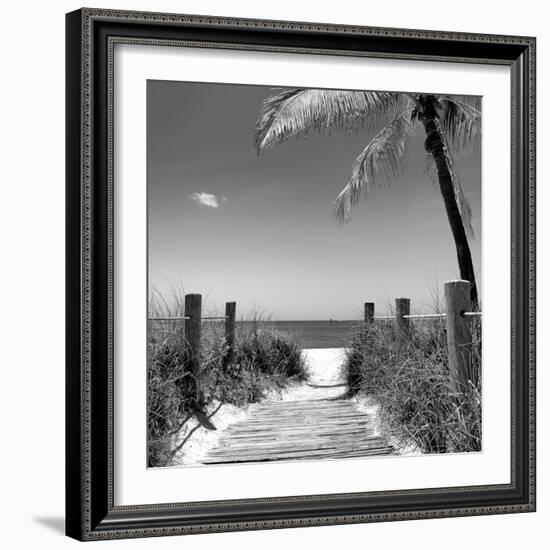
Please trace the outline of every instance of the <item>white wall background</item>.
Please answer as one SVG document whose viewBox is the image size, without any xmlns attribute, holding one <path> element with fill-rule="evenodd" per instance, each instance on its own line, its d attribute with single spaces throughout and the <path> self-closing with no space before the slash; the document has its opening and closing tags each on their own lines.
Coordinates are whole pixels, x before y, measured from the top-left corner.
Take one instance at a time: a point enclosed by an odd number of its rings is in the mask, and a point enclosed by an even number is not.
<svg viewBox="0 0 550 550">
<path fill-rule="evenodd" d="M 1 178 L 0 208 L 2 267 L 0 272 L 2 340 L 0 391 L 0 458 L 1 538 L 4 548 L 64 548 L 78 544 L 63 536 L 64 490 L 64 40 L 64 13 L 82 6 L 78 1 L 61 0 L 55 3 L 32 1 L 2 7 L 0 108 Z M 539 313 L 548 305 L 549 256 L 544 250 L 550 224 L 544 213 L 550 202 L 547 181 L 550 175 L 544 152 L 548 150 L 548 114 L 550 34 L 544 3 L 536 0 L 485 2 L 465 0 L 451 6 L 430 0 L 379 2 L 355 2 L 347 0 L 322 4 L 314 1 L 279 0 L 271 3 L 242 0 L 184 0 L 178 1 L 107 0 L 85 2 L 87 6 L 204 14 L 460 31 L 533 35 L 538 37 L 539 265 Z M 548 476 L 539 468 L 539 511 L 535 514 L 482 517 L 227 534 L 104 543 L 122 548 L 180 547 L 185 544 L 198 549 L 220 548 L 230 544 L 242 548 L 355 547 L 425 549 L 542 547 L 542 535 L 547 533 L 550 506 Z M 549 439 L 546 427 L 550 408 L 539 398 L 539 466 L 546 462 Z M 548 348 L 539 345 L 539 395 L 544 396 L 548 378 L 542 367 L 548 363 Z M 542 344 L 550 323 L 539 314 L 539 340 Z"/>
</svg>

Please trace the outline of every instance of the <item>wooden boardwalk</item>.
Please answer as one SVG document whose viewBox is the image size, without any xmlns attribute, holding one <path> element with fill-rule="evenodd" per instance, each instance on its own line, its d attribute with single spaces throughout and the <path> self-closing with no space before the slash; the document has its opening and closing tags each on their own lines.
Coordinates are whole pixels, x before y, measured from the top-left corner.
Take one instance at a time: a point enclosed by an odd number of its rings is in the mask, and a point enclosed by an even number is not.
<svg viewBox="0 0 550 550">
<path fill-rule="evenodd" d="M 208 464 L 286 460 L 315 459 L 331 458 L 335 459 L 393 454 L 394 450 L 385 438 L 376 434 L 373 416 L 360 411 L 352 401 L 343 399 L 334 400 L 308 400 L 289 402 L 271 402 L 255 406 L 247 419 L 230 426 L 222 436 L 218 446 L 210 451 L 202 462 Z"/>
<path fill-rule="evenodd" d="M 307 460 L 352 458 L 394 454 L 395 450 L 383 435 L 377 434 L 374 413 L 361 411 L 355 402 L 344 398 L 345 387 L 338 378 L 338 372 L 330 372 L 331 368 L 325 368 L 320 375 L 312 377 L 297 400 L 261 402 L 251 407 L 247 418 L 228 426 L 220 435 L 218 445 L 209 451 L 200 462 L 207 464 L 275 461 L 280 460 Z"/>
</svg>

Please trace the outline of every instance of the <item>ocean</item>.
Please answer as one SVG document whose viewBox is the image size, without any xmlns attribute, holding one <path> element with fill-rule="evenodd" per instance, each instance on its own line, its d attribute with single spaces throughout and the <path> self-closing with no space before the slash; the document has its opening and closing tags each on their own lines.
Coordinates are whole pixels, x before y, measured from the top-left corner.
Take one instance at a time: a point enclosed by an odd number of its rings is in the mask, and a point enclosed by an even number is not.
<svg viewBox="0 0 550 550">
<path fill-rule="evenodd" d="M 339 348 L 348 346 L 352 339 L 354 334 L 359 330 L 363 323 L 359 321 L 262 321 L 258 323 L 260 328 L 264 327 L 275 330 L 288 335 L 296 339 L 303 348 Z M 236 331 L 243 330 L 249 330 L 253 323 L 249 321 L 236 322 Z"/>
</svg>

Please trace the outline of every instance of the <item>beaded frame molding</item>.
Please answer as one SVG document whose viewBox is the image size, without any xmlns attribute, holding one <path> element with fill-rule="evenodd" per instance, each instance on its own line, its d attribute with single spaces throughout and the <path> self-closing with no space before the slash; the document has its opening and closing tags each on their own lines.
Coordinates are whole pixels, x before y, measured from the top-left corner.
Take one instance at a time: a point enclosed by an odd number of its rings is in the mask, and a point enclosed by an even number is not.
<svg viewBox="0 0 550 550">
<path fill-rule="evenodd" d="M 66 465 L 66 534 L 79 540 L 93 540 L 356 523 L 535 511 L 535 38 L 529 37 L 490 35 L 199 16 L 95 9 L 82 9 L 66 15 L 67 124 L 66 147 L 67 244 Z M 154 503 L 123 507 L 114 505 L 113 480 L 113 340 L 113 52 L 116 43 L 255 50 L 259 51 L 507 65 L 511 68 L 511 115 L 512 270 L 511 391 L 511 483 L 503 485 L 301 496 L 204 502 Z"/>
</svg>

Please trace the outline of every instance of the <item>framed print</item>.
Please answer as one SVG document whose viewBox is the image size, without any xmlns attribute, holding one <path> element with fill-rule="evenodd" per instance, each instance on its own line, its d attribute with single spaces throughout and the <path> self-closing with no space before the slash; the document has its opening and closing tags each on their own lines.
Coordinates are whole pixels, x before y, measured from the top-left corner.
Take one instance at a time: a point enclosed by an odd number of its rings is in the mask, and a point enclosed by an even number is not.
<svg viewBox="0 0 550 550">
<path fill-rule="evenodd" d="M 66 491 L 67 536 L 91 540 L 535 511 L 535 38 L 86 9 L 67 14 L 67 450 Z"/>
</svg>

